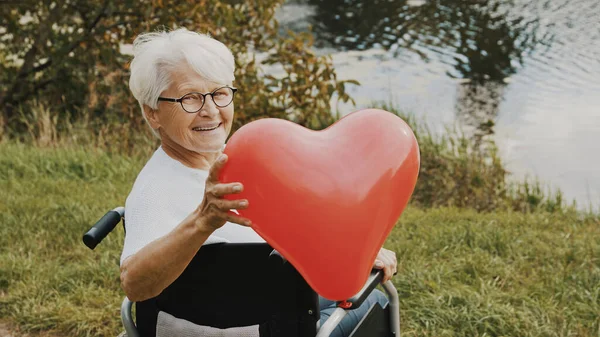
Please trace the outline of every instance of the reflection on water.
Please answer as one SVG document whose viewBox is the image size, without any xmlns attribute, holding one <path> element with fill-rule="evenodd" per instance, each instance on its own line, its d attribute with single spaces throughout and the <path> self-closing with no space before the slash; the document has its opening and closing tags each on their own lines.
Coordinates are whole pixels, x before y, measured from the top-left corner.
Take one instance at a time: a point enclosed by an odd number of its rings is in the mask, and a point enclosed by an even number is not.
<svg viewBox="0 0 600 337">
<path fill-rule="evenodd" d="M 461 125 L 471 127 L 472 137 L 478 145 L 488 136 L 493 134 L 494 120 L 498 114 L 500 102 L 505 88 L 505 84 L 501 82 L 490 81 L 488 82 L 478 82 L 459 84 L 457 90 L 457 95 L 455 109 L 457 120 Z"/>
<path fill-rule="evenodd" d="M 374 100 L 395 100 L 401 107 L 418 114 L 427 114 L 428 121 L 457 122 L 472 132 L 476 140 L 491 134 L 499 145 L 510 168 L 518 174 L 533 174 L 565 191 L 568 197 L 575 197 L 582 203 L 600 204 L 600 160 L 589 155 L 600 151 L 600 0 L 297 0 L 288 2 L 281 17 L 283 28 L 303 30 L 309 23 L 317 37 L 316 46 L 325 52 L 332 53 L 339 73 L 344 78 L 357 78 L 363 85 L 352 93 L 361 106 L 368 106 Z M 349 106 L 345 112 L 354 110 Z"/>
<path fill-rule="evenodd" d="M 307 0 L 316 10 L 312 20 L 315 32 L 323 43 L 344 50 L 363 50 L 375 47 L 392 51 L 396 54 L 400 51 L 410 50 L 417 53 L 427 60 L 439 53 L 446 55 L 441 60 L 449 63 L 455 68 L 447 74 L 454 77 L 467 78 L 478 82 L 487 80 L 500 81 L 514 73 L 516 63 L 521 63 L 522 55 L 534 49 L 535 45 L 541 42 L 536 33 L 539 23 L 537 19 L 525 19 L 519 16 L 513 17 L 508 9 L 516 5 L 510 1 L 498 2 L 445 0 L 447 1 L 427 1 L 419 6 L 410 6 L 407 1 L 351 0 Z"/>
<path fill-rule="evenodd" d="M 489 127 L 497 115 L 506 79 L 517 72 L 517 67 L 522 65 L 523 55 L 531 52 L 538 45 L 550 42 L 544 40 L 547 36 L 538 36 L 539 20 L 535 17 L 526 19 L 516 10 L 514 1 L 461 1 L 453 0 L 423 1 L 414 6 L 414 2 L 405 1 L 325 0 L 306 0 L 315 10 L 311 22 L 322 46 L 334 47 L 340 50 L 364 50 L 372 48 L 380 48 L 388 51 L 395 57 L 408 51 L 416 53 L 426 62 L 435 59 L 448 65 L 446 76 L 465 80 L 457 87 L 456 113 L 459 121 L 475 128 L 474 135 L 477 139 L 491 132 Z"/>
</svg>

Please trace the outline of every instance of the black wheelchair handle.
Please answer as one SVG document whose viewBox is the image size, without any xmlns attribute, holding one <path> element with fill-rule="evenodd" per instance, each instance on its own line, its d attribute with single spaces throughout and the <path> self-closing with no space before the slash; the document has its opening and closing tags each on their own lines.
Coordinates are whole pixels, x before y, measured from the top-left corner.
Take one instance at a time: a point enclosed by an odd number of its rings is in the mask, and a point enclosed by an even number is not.
<svg viewBox="0 0 600 337">
<path fill-rule="evenodd" d="M 92 250 L 112 231 L 121 220 L 124 215 L 124 207 L 119 207 L 106 213 L 88 232 L 83 235 L 83 241 L 86 246 Z"/>
<path fill-rule="evenodd" d="M 352 310 L 361 306 L 362 304 L 371 293 L 382 281 L 384 276 L 384 270 L 373 269 L 366 282 L 362 289 L 355 295 L 351 298 L 345 301 L 337 302 L 338 306 L 344 307 L 345 309 Z"/>
</svg>

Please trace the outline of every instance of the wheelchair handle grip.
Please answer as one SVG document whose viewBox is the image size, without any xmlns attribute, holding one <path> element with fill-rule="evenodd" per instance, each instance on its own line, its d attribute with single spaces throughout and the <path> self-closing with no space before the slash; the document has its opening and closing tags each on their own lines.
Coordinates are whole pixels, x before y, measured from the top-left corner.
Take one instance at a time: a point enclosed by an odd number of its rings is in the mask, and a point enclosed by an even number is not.
<svg viewBox="0 0 600 337">
<path fill-rule="evenodd" d="M 384 275 L 384 271 L 374 269 L 369 276 L 366 283 L 360 291 L 355 295 L 351 298 L 345 301 L 337 302 L 338 307 L 340 307 L 351 310 L 360 307 L 362 304 L 375 288 L 383 281 Z"/>
<path fill-rule="evenodd" d="M 125 209 L 122 207 L 118 207 L 108 212 L 89 230 L 83 236 L 83 241 L 86 246 L 92 250 L 112 231 L 121 220 L 124 215 Z"/>
</svg>

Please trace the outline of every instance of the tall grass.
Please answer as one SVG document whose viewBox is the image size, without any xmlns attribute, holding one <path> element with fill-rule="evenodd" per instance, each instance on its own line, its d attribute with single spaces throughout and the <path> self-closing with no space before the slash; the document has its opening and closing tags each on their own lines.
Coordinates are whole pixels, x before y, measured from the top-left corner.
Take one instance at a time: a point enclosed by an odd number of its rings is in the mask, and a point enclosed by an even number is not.
<svg viewBox="0 0 600 337">
<path fill-rule="evenodd" d="M 528 214 L 506 211 L 483 213 L 453 208 L 443 208 L 432 210 L 412 209 L 405 214 L 387 244 L 398 253 L 400 268 L 395 282 L 401 299 L 404 325 L 404 336 L 598 336 L 600 329 L 600 223 L 597 218 L 580 219 L 571 215 L 551 213 L 540 211 Z"/>
<path fill-rule="evenodd" d="M 101 118 L 93 115 L 90 111 L 86 110 L 78 113 L 79 118 L 73 119 L 69 116 L 60 115 L 42 103 L 35 103 L 32 108 L 26 110 L 22 107 L 19 111 L 19 119 L 20 125 L 24 125 L 26 130 L 19 130 L 8 127 L 4 128 L 6 132 L 0 135 L 0 141 L 6 141 L 10 140 L 45 148 L 70 147 L 90 149 L 98 149 L 108 153 L 116 153 L 134 156 L 139 156 L 155 149 L 159 141 L 152 135 L 145 122 L 141 116 L 122 116 L 121 120 L 111 117 Z"/>
<path fill-rule="evenodd" d="M 411 201 L 413 205 L 424 207 L 438 207 L 443 206 L 472 208 L 479 211 L 510 210 L 525 212 L 541 209 L 552 212 L 574 211 L 576 206 L 566 203 L 560 191 L 551 191 L 538 181 L 508 182 L 509 175 L 493 143 L 487 142 L 481 145 L 454 128 L 447 128 L 445 133 L 441 135 L 434 134 L 423 121 L 418 120 L 413 116 L 402 113 L 399 109 L 392 105 L 378 102 L 372 105 L 396 114 L 409 124 L 417 137 L 421 154 L 421 166 L 417 185 Z M 45 105 L 37 104 L 35 109 L 21 113 L 22 124 L 27 126 L 27 134 L 10 133 L 9 138 L 28 144 L 46 148 L 81 148 L 99 150 L 108 153 L 123 154 L 134 157 L 139 157 L 149 153 L 157 147 L 158 141 L 150 132 L 142 119 L 130 117 L 122 121 L 111 120 L 107 121 L 91 117 L 88 113 L 82 112 L 83 118 L 72 122 L 67 118 L 60 120 Z"/>
<path fill-rule="evenodd" d="M 113 336 L 119 328 L 119 307 L 117 301 L 122 295 L 119 287 L 118 256 L 123 236 L 118 232 L 108 237 L 99 251 L 91 252 L 81 244 L 81 235 L 107 210 L 124 203 L 124 199 L 144 160 L 142 156 L 134 157 L 112 155 L 95 149 L 81 150 L 66 148 L 36 148 L 21 144 L 5 143 L 0 145 L 0 261 L 0 315 L 9 318 L 25 330 L 58 330 L 61 335 L 78 336 Z"/>
<path fill-rule="evenodd" d="M 405 212 L 386 243 L 387 248 L 398 252 L 399 274 L 393 279 L 400 295 L 403 336 L 598 336 L 600 325 L 600 223 L 597 217 L 583 216 L 568 212 L 548 212 L 542 209 L 526 213 L 503 210 L 482 213 L 469 208 L 443 207 L 430 209 L 411 206 Z M 124 231 L 119 227 L 93 252 L 81 243 L 81 235 L 106 211 L 123 203 L 136 175 L 150 154 L 127 156 L 94 149 L 86 150 L 66 147 L 42 148 L 9 142 L 0 143 L 0 315 L 26 331 L 55 331 L 57 335 L 80 336 L 115 336 L 120 332 L 119 305 L 124 295 L 119 286 L 118 264 Z"/>
</svg>

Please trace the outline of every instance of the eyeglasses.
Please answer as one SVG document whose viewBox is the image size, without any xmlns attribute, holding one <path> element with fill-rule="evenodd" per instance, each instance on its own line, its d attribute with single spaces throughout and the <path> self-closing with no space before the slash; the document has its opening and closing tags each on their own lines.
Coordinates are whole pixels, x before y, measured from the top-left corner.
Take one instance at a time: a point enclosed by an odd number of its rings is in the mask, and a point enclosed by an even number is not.
<svg viewBox="0 0 600 337">
<path fill-rule="evenodd" d="M 183 109 L 184 110 L 189 113 L 195 113 L 202 109 L 206 100 L 206 96 L 210 96 L 217 107 L 223 108 L 231 104 L 238 89 L 225 86 L 216 89 L 209 93 L 204 94 L 196 92 L 189 93 L 179 98 L 171 98 L 159 97 L 157 101 L 164 101 L 180 103 Z"/>
</svg>

